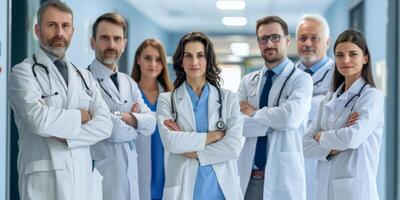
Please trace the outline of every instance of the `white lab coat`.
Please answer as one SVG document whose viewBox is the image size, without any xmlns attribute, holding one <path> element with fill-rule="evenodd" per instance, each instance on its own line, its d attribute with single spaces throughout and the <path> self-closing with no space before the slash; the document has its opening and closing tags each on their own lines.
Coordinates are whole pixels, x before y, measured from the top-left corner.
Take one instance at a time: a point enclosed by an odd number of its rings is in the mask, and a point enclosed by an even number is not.
<svg viewBox="0 0 400 200">
<path fill-rule="evenodd" d="M 85 91 L 85 87 L 81 78 L 71 64 L 67 60 L 68 74 L 68 86 L 50 59 L 42 49 L 35 54 L 38 62 L 48 67 L 53 94 L 57 90 L 59 94 L 41 100 L 42 91 L 32 72 L 33 58 L 28 58 L 13 67 L 10 77 L 9 93 L 11 106 L 15 113 L 15 121 L 19 131 L 19 152 L 18 156 L 19 190 L 21 199 L 44 200 L 85 200 L 92 199 L 91 189 L 93 180 L 92 163 L 89 146 L 110 136 L 112 127 L 108 108 L 101 96 L 90 73 L 83 69 L 79 69 L 93 94 L 89 96 Z M 35 70 L 46 94 L 50 91 L 49 80 L 43 68 L 36 66 Z M 87 123 L 81 125 L 81 115 L 79 108 L 90 110 L 91 120 Z M 66 138 L 67 142 L 61 142 L 53 137 Z"/>
<path fill-rule="evenodd" d="M 208 101 L 208 108 L 209 130 L 214 131 L 218 130 L 216 126 L 219 116 L 219 107 L 222 106 L 222 118 L 226 125 L 226 135 L 219 141 L 212 144 L 206 145 L 206 134 L 200 134 L 196 132 L 195 119 L 191 101 L 186 89 L 186 83 L 184 83 L 174 91 L 174 104 L 178 114 L 177 123 L 183 132 L 170 131 L 161 123 L 166 119 L 173 119 L 171 105 L 171 92 L 164 93 L 160 94 L 157 112 L 158 124 L 162 141 L 164 145 L 165 151 L 169 152 L 166 168 L 165 184 L 163 198 L 165 200 L 175 200 L 192 199 L 198 166 L 211 165 L 216 175 L 221 189 L 226 199 L 233 200 L 239 200 L 243 199 L 243 195 L 241 191 L 237 166 L 237 159 L 243 146 L 243 138 L 241 135 L 243 124 L 243 119 L 240 110 L 238 100 L 236 95 L 229 91 L 221 89 L 222 100 L 222 104 L 218 103 L 218 90 L 209 83 L 210 91 Z M 189 159 L 181 154 L 186 152 L 197 152 L 199 160 L 193 159 Z"/>
<path fill-rule="evenodd" d="M 151 137 L 142 135 L 138 135 L 136 141 L 135 140 L 137 150 L 138 160 L 139 187 L 140 197 L 141 200 L 150 200 L 151 198 L 151 180 L 152 176 L 151 149 Z M 164 92 L 165 91 L 161 84 L 158 84 L 159 92 L 160 93 Z M 164 150 L 164 156 L 165 158 L 167 153 Z M 165 159 L 164 161 L 164 166 L 166 166 Z"/>
<path fill-rule="evenodd" d="M 310 107 L 312 95 L 312 82 L 311 77 L 301 70 L 295 67 L 290 60 L 281 73 L 274 81 L 269 94 L 269 98 L 268 107 L 264 107 L 256 111 L 253 117 L 245 117 L 243 135 L 246 139 L 243 149 L 238 162 L 242 190 L 245 192 L 248 185 L 253 165 L 257 140 L 258 137 L 268 134 L 268 157 L 265 169 L 264 190 L 263 198 L 277 200 L 303 200 L 306 198 L 305 185 L 304 162 L 302 148 L 302 137 L 306 130 L 307 117 Z M 239 87 L 239 95 L 240 101 L 247 101 L 255 108 L 259 108 L 260 93 L 262 70 L 258 70 L 247 75 L 243 78 Z M 279 94 L 285 81 L 293 69 L 295 68 L 294 72 L 287 82 L 285 87 L 283 88 L 279 106 L 276 106 Z"/>
<path fill-rule="evenodd" d="M 335 93 L 326 96 L 320 105 L 318 116 L 312 127 L 303 138 L 304 154 L 307 158 L 318 159 L 317 174 L 314 199 L 323 200 L 378 200 L 379 198 L 377 190 L 376 179 L 379 160 L 381 141 L 384 123 L 384 98 L 382 93 L 378 90 L 367 85 L 363 90 L 360 97 L 356 97 L 350 102 L 346 109 L 344 106 L 354 95 L 358 94 L 365 82 L 361 77 L 345 92 L 337 98 L 337 91 L 341 91 L 341 86 Z M 354 107 L 353 112 L 357 112 L 361 115 L 356 123 L 349 127 L 345 127 L 348 117 L 351 113 L 351 107 Z M 338 150 L 342 151 L 329 161 L 326 158 L 332 149 Z M 318 131 L 323 131 L 319 143 L 312 138 Z"/>
<path fill-rule="evenodd" d="M 95 166 L 103 177 L 103 200 L 139 200 L 138 170 L 137 167 L 137 156 L 135 144 L 135 140 L 138 134 L 147 135 L 151 135 L 155 129 L 156 121 L 155 113 L 151 112 L 143 100 L 139 89 L 135 81 L 125 74 L 119 72 L 117 77 L 119 84 L 119 91 L 110 77 L 112 71 L 95 59 L 91 64 L 89 68 L 93 76 L 97 81 L 97 85 L 104 99 L 112 113 L 116 111 L 125 112 L 130 112 L 132 106 L 135 102 L 139 103 L 139 113 L 131 113 L 136 117 L 138 124 L 137 129 L 127 124 L 116 116 L 112 115 L 113 128 L 111 137 L 96 144 L 91 147 L 92 156 L 95 161 Z M 122 106 L 115 101 L 123 102 L 126 101 Z M 105 89 L 112 96 L 112 100 L 105 91 Z"/>
<path fill-rule="evenodd" d="M 328 61 L 318 70 L 312 75 L 313 83 L 313 96 L 310 110 L 308 119 L 307 128 L 308 129 L 310 128 L 312 123 L 316 118 L 319 106 L 322 100 L 325 96 L 331 89 L 332 78 L 335 67 L 334 61 L 330 58 L 328 58 Z M 307 196 L 307 200 L 313 200 L 313 193 L 314 183 L 317 167 L 317 160 L 313 159 L 309 159 L 305 158 L 305 166 L 306 182 Z M 297 62 L 297 66 L 302 70 L 305 70 L 304 66 Z"/>
</svg>

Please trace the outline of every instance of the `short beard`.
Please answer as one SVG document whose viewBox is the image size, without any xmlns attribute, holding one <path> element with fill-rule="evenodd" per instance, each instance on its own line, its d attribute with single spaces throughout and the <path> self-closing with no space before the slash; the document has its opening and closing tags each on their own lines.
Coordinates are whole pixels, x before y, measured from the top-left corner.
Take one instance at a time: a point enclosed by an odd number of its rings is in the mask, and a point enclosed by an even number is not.
<svg viewBox="0 0 400 200">
<path fill-rule="evenodd" d="M 308 67 L 315 63 L 316 61 L 317 63 L 317 56 L 313 55 L 314 56 L 309 56 L 303 57 L 305 56 L 300 56 L 300 58 L 301 62 L 307 66 Z"/>
<path fill-rule="evenodd" d="M 44 42 L 41 42 L 41 46 L 44 50 L 53 55 L 59 58 L 63 58 L 65 54 L 65 52 L 68 47 L 54 48 L 48 45 L 43 43 Z"/>
</svg>

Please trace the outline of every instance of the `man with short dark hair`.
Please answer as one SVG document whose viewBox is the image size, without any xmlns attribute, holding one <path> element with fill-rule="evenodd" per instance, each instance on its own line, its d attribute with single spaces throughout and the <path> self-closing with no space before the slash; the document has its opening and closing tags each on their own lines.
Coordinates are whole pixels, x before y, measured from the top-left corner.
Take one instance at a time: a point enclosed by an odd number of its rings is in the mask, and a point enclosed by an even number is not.
<svg viewBox="0 0 400 200">
<path fill-rule="evenodd" d="M 110 136 L 112 127 L 109 114 L 109 110 L 102 98 L 93 79 L 88 71 L 76 67 L 65 57 L 65 52 L 69 45 L 74 31 L 72 11 L 64 2 L 50 0 L 41 6 L 37 14 L 38 22 L 35 26 L 35 31 L 40 43 L 40 49 L 31 57 L 13 67 L 10 76 L 10 103 L 15 115 L 15 119 L 19 132 L 19 150 L 18 157 L 19 189 L 20 199 L 55 200 L 91 200 L 93 179 L 95 175 L 92 168 L 92 161 L 89 146 Z"/>
<path fill-rule="evenodd" d="M 248 74 L 243 78 L 239 88 L 240 108 L 245 117 L 243 135 L 246 139 L 238 164 L 242 190 L 246 200 L 272 199 L 277 200 L 305 200 L 306 195 L 305 190 L 304 163 L 302 148 L 302 137 L 306 130 L 307 117 L 310 108 L 312 93 L 312 82 L 311 77 L 301 70 L 295 67 L 293 63 L 287 58 L 287 51 L 290 41 L 286 22 L 277 16 L 268 16 L 257 21 L 256 29 L 258 45 L 265 64 L 260 70 Z"/>
<path fill-rule="evenodd" d="M 96 144 L 91 147 L 91 151 L 95 166 L 103 176 L 102 186 L 103 196 L 103 200 L 139 200 L 138 170 L 137 155 L 135 141 L 138 134 L 147 136 L 152 134 L 155 128 L 156 122 L 155 114 L 147 107 L 142 98 L 141 93 L 135 81 L 126 74 L 118 72 L 118 62 L 125 48 L 127 42 L 126 35 L 126 23 L 123 17 L 116 13 L 106 13 L 101 16 L 95 21 L 92 31 L 91 46 L 95 53 L 95 58 L 88 68 L 97 81 L 99 89 L 112 114 L 113 129 L 111 137 Z"/>
</svg>

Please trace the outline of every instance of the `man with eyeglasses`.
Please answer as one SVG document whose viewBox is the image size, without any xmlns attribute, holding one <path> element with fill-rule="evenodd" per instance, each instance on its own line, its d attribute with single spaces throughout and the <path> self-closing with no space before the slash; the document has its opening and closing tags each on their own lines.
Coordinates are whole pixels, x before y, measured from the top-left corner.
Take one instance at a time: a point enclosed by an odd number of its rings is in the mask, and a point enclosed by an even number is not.
<svg viewBox="0 0 400 200">
<path fill-rule="evenodd" d="M 94 167 L 98 170 L 103 177 L 102 184 L 103 200 L 139 200 L 139 193 L 137 159 L 137 154 L 135 145 L 135 141 L 138 134 L 145 135 L 151 135 L 154 131 L 156 123 L 155 114 L 147 107 L 142 98 L 141 93 L 135 81 L 126 74 L 118 71 L 118 62 L 125 48 L 127 41 L 126 37 L 127 31 L 127 25 L 123 17 L 116 13 L 106 13 L 97 18 L 92 28 L 91 46 L 95 53 L 95 58 L 88 68 L 97 82 L 98 87 L 101 92 L 104 99 L 111 111 L 113 126 L 111 137 L 96 144 L 91 147 Z"/>
<path fill-rule="evenodd" d="M 303 71 L 295 67 L 292 61 L 287 58 L 287 51 L 290 41 L 287 24 L 279 16 L 268 16 L 257 21 L 256 30 L 258 43 L 265 65 L 262 69 L 246 75 L 241 82 L 239 89 L 240 107 L 245 119 L 243 134 L 246 140 L 238 162 L 242 190 L 246 200 L 260 199 L 299 200 L 306 200 L 304 165 L 302 149 L 302 137 L 306 130 L 306 125 L 312 97 L 312 78 Z"/>
<path fill-rule="evenodd" d="M 332 75 L 334 68 L 334 61 L 326 55 L 330 43 L 329 26 L 326 20 L 321 15 L 304 15 L 297 27 L 296 31 L 297 51 L 300 59 L 296 66 L 311 75 L 313 82 L 313 92 L 312 105 L 309 114 L 309 119 L 306 127 L 309 128 L 317 115 L 319 105 L 326 93 L 330 90 Z M 307 195 L 307 200 L 312 200 L 315 175 L 316 171 L 317 160 L 305 159 L 305 160 Z"/>
</svg>

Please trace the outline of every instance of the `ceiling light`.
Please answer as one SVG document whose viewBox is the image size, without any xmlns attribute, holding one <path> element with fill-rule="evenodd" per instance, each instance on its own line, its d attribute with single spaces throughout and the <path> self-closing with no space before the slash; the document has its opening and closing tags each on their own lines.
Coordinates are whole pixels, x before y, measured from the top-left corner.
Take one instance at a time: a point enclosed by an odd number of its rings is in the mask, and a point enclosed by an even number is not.
<svg viewBox="0 0 400 200">
<path fill-rule="evenodd" d="M 223 17 L 222 22 L 224 25 L 229 26 L 243 26 L 247 24 L 247 18 L 243 17 Z"/>
<path fill-rule="evenodd" d="M 233 54 L 239 56 L 248 56 L 250 51 L 250 47 L 248 43 L 231 43 L 230 47 Z"/>
<path fill-rule="evenodd" d="M 216 0 L 216 5 L 218 9 L 223 10 L 243 10 L 246 6 L 245 2 L 243 1 L 221 0 L 217 1 Z"/>
</svg>

